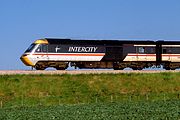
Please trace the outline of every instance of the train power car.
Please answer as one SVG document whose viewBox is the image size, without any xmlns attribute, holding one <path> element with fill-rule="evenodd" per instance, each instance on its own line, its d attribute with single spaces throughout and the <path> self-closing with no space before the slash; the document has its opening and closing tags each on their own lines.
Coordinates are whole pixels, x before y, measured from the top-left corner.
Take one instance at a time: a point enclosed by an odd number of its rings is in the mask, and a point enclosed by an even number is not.
<svg viewBox="0 0 180 120">
<path fill-rule="evenodd" d="M 147 67 L 151 67 L 155 65 L 163 65 L 164 68 L 168 70 L 173 69 L 180 68 L 180 41 L 158 41 L 148 40 L 144 41 L 136 40 L 84 40 L 60 39 L 51 39 L 45 38 L 47 39 L 41 39 L 37 40 L 33 43 L 30 46 L 21 57 L 22 62 L 26 65 L 34 68 L 38 70 L 43 70 L 49 67 L 53 67 L 59 70 L 66 70 L 69 66 L 73 66 L 80 69 L 89 68 L 89 69 L 94 68 L 112 68 L 115 70 L 121 70 L 127 67 L 129 67 L 135 70 L 140 70 Z"/>
</svg>

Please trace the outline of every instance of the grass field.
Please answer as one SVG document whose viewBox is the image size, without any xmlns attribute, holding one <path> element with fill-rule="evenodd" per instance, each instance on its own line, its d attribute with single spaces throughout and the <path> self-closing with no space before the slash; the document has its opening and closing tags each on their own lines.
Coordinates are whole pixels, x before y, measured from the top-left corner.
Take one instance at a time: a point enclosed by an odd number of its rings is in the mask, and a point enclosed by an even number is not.
<svg viewBox="0 0 180 120">
<path fill-rule="evenodd" d="M 18 119 L 25 120 L 29 119 L 33 120 L 51 120 L 55 119 L 66 120 L 128 120 L 161 120 L 179 120 L 180 118 L 180 101 L 156 101 L 154 102 L 126 102 L 116 103 L 96 104 L 98 103 L 92 104 L 87 104 L 71 105 L 49 106 L 29 107 L 7 108 L 0 109 L 0 118 L 1 120 L 6 119 Z"/>
<path fill-rule="evenodd" d="M 58 117 L 64 117 L 58 112 L 62 112 L 64 114 L 69 112 L 70 116 L 66 117 L 72 117 L 72 115 L 77 114 L 75 108 L 79 109 L 82 119 L 84 114 L 93 117 L 93 110 L 98 110 L 94 113 L 98 115 L 94 118 L 97 119 L 99 114 L 101 119 L 108 118 L 109 114 L 111 114 L 115 112 L 114 119 L 120 114 L 123 120 L 123 114 L 125 114 L 124 118 L 128 116 L 134 119 L 134 114 L 138 116 L 138 118 L 144 118 L 147 116 L 156 115 L 164 118 L 163 115 L 167 114 L 166 118 L 172 116 L 176 118 L 180 119 L 180 77 L 180 73 L 176 73 L 157 73 L 143 74 L 139 73 L 119 74 L 87 74 L 71 75 L 67 74 L 59 75 L 0 75 L 0 116 L 2 115 L 12 116 L 16 115 L 20 116 L 24 114 L 27 118 L 30 114 L 31 117 L 36 115 L 37 113 L 39 117 L 47 116 L 46 114 L 48 111 L 49 115 L 54 114 Z M 148 111 L 145 113 L 139 114 L 143 111 Z"/>
</svg>

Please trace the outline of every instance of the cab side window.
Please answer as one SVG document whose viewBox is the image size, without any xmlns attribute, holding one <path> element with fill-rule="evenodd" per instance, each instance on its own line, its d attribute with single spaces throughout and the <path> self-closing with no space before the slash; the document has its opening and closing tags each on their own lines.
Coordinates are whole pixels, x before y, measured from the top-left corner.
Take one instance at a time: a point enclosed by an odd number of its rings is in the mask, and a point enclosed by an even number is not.
<svg viewBox="0 0 180 120">
<path fill-rule="evenodd" d="M 39 45 L 35 52 L 47 52 L 48 48 L 48 46 L 44 44 L 40 44 L 42 45 Z"/>
<path fill-rule="evenodd" d="M 48 45 L 44 45 L 46 44 L 42 45 L 42 52 L 47 52 L 48 50 Z"/>
<path fill-rule="evenodd" d="M 42 52 L 42 46 L 40 44 L 37 49 L 36 48 L 35 52 Z"/>
</svg>

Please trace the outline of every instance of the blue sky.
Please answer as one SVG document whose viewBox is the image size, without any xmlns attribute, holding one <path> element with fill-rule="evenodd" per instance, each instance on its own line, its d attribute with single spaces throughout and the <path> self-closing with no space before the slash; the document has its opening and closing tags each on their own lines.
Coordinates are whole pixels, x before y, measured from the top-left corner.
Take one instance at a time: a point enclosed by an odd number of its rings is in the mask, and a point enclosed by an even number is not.
<svg viewBox="0 0 180 120">
<path fill-rule="evenodd" d="M 160 39 L 171 40 L 180 40 L 180 0 L 0 0 L 0 65 L 0 69 L 6 70 L 21 69 L 30 69 L 21 62 L 19 58 L 24 51 L 35 39 L 44 38 L 48 37 L 53 38 L 96 39 L 151 39 L 156 40 Z"/>
</svg>

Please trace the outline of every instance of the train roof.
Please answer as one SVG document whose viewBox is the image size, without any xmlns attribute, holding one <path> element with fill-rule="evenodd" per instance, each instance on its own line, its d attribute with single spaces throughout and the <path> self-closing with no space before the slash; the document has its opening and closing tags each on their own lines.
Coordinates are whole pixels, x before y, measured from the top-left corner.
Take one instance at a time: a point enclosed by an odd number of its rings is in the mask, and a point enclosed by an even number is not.
<svg viewBox="0 0 180 120">
<path fill-rule="evenodd" d="M 50 44 L 78 44 L 76 43 L 80 44 L 84 44 L 82 45 L 88 44 L 92 44 L 99 45 L 97 44 L 102 45 L 114 45 L 129 44 L 133 44 L 131 43 L 136 44 L 155 44 L 155 41 L 151 40 L 143 40 L 145 41 L 139 40 L 87 40 L 83 39 L 85 40 L 78 39 L 80 40 L 76 39 L 59 39 L 49 38 L 45 38 L 48 42 Z"/>
<path fill-rule="evenodd" d="M 79 39 L 80 40 L 76 39 L 65 39 L 49 38 L 45 38 L 45 40 L 47 40 L 49 44 L 78 44 L 76 43 L 84 45 L 88 44 L 103 45 L 114 45 L 129 44 L 158 44 L 156 43 L 161 44 L 165 44 L 167 45 L 174 44 L 172 45 L 176 44 L 180 45 L 180 40 L 155 40 L 157 41 L 151 40 L 87 40 L 83 39 L 85 40 Z"/>
<path fill-rule="evenodd" d="M 160 41 L 156 41 L 156 43 L 160 44 L 169 45 L 180 45 L 180 40 L 158 40 Z"/>
</svg>

